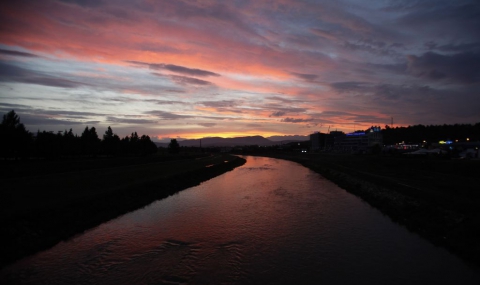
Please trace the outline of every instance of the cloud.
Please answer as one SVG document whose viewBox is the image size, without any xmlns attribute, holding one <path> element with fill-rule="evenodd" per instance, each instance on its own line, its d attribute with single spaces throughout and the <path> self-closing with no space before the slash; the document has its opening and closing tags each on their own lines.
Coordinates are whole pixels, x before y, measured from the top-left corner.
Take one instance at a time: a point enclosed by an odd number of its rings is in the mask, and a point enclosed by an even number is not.
<svg viewBox="0 0 480 285">
<path fill-rule="evenodd" d="M 348 82 L 335 82 L 330 84 L 331 87 L 337 91 L 341 93 L 355 91 L 359 91 L 366 90 L 367 85 L 369 85 L 368 83 L 364 82 L 346 81 Z"/>
<path fill-rule="evenodd" d="M 42 74 L 28 69 L 23 68 L 0 61 L 0 81 L 7 82 L 18 82 L 22 83 L 42 85 L 46 86 L 68 88 L 75 88 L 86 84 L 81 83 L 65 79 Z"/>
<path fill-rule="evenodd" d="M 430 50 L 436 50 L 446 52 L 470 52 L 468 51 L 474 52 L 480 50 L 480 42 L 463 43 L 459 44 L 450 43 L 441 45 L 436 42 L 432 41 L 430 41 L 423 44 Z"/>
<path fill-rule="evenodd" d="M 147 66 L 151 69 L 158 70 L 167 70 L 176 73 L 192 76 L 203 77 L 216 76 L 220 76 L 219 74 L 205 70 L 200 69 L 188 68 L 187 67 L 170 64 L 158 63 L 150 63 L 134 61 L 126 61 L 129 63 L 140 65 Z"/>
<path fill-rule="evenodd" d="M 459 53 L 451 55 L 444 55 L 433 52 L 427 52 L 421 56 L 409 55 L 408 57 L 408 69 L 411 74 L 418 77 L 433 80 L 447 80 L 458 83 L 469 84 L 480 82 L 480 52 L 476 53 L 471 52 Z"/>
<path fill-rule="evenodd" d="M 13 109 L 19 115 L 21 122 L 27 125 L 46 126 L 63 125 L 67 126 L 70 125 L 91 124 L 101 122 L 92 119 L 99 116 L 103 116 L 106 114 L 91 112 L 60 110 L 52 110 L 39 108 L 35 108 L 31 106 L 25 105 L 4 103 L 0 103 L 0 111 L 7 112 Z"/>
<path fill-rule="evenodd" d="M 0 102 L 0 108 L 5 109 L 11 110 L 12 109 L 22 109 L 26 108 L 30 109 L 30 107 L 25 105 L 18 104 L 4 103 Z"/>
<path fill-rule="evenodd" d="M 113 117 L 109 116 L 108 118 L 107 116 L 107 121 L 110 122 L 126 124 L 156 124 L 159 122 L 155 120 L 139 119 L 135 119 L 123 118 Z"/>
<path fill-rule="evenodd" d="M 288 104 L 301 103 L 308 103 L 308 100 L 301 99 L 295 98 L 287 98 L 279 96 L 270 96 L 265 99 L 276 101 Z"/>
<path fill-rule="evenodd" d="M 402 56 L 396 49 L 405 49 L 405 46 L 401 43 L 395 42 L 389 43 L 382 41 L 378 41 L 366 38 L 368 39 L 362 39 L 354 42 L 350 41 L 344 41 L 344 47 L 348 49 L 368 52 L 376 55 L 389 56 Z"/>
<path fill-rule="evenodd" d="M 61 2 L 75 4 L 82 7 L 87 8 L 92 8 L 99 7 L 103 5 L 103 1 L 101 0 L 58 0 Z"/>
<path fill-rule="evenodd" d="M 100 122 L 98 121 L 88 121 L 70 120 L 53 118 L 35 114 L 21 114 L 20 119 L 21 117 L 21 122 L 23 123 L 27 126 L 33 125 L 34 126 L 55 126 L 62 125 L 67 127 L 71 125 L 79 125 L 96 124 Z"/>
<path fill-rule="evenodd" d="M 212 72 L 204 70 L 198 69 L 193 69 L 175 65 L 167 64 L 163 64 L 160 68 L 168 70 L 172 72 L 184 74 L 192 76 L 206 77 L 211 76 L 220 76 L 219 74 Z"/>
<path fill-rule="evenodd" d="M 186 115 L 180 115 L 164 111 L 156 110 L 152 111 L 148 111 L 144 113 L 146 114 L 158 117 L 159 119 L 168 120 L 174 120 L 183 119 L 192 118 L 192 116 Z"/>
<path fill-rule="evenodd" d="M 277 112 L 273 112 L 270 116 L 271 117 L 280 117 L 286 115 L 286 112 L 282 111 L 275 111 Z"/>
<path fill-rule="evenodd" d="M 315 34 L 326 39 L 330 40 L 335 41 L 339 40 L 338 36 L 331 32 L 317 28 L 312 28 L 310 31 Z"/>
<path fill-rule="evenodd" d="M 147 100 L 142 100 L 140 101 L 152 103 L 159 105 L 181 105 L 186 104 L 185 102 L 172 100 L 165 100 L 149 99 L 145 99 Z"/>
<path fill-rule="evenodd" d="M 206 127 L 210 128 L 216 126 L 214 125 L 218 125 L 215 123 L 198 123 L 198 125 L 205 127 Z"/>
<path fill-rule="evenodd" d="M 310 118 L 311 119 L 292 118 L 288 117 L 283 119 L 282 118 L 281 122 L 296 123 L 312 122 L 314 120 Z"/>
<path fill-rule="evenodd" d="M 104 116 L 105 114 L 89 112 L 74 111 L 60 110 L 40 110 L 36 109 L 35 111 L 39 113 L 47 115 L 64 116 Z"/>
<path fill-rule="evenodd" d="M 292 72 L 292 76 L 293 75 L 301 79 L 308 81 L 312 81 L 318 78 L 318 75 L 312 74 L 308 74 L 298 73 Z"/>
<path fill-rule="evenodd" d="M 204 101 L 198 102 L 198 103 L 208 107 L 220 108 L 235 107 L 237 103 L 236 101 L 232 100 L 223 100 L 219 101 Z"/>
<path fill-rule="evenodd" d="M 206 86 L 213 85 L 211 82 L 190 77 L 173 75 L 171 75 L 167 76 L 175 82 L 182 85 L 193 85 Z"/>
<path fill-rule="evenodd" d="M 23 52 L 12 50 L 0 49 L 0 54 L 10 55 L 14 56 L 29 57 L 39 57 L 36 55 L 31 53 Z"/>
</svg>

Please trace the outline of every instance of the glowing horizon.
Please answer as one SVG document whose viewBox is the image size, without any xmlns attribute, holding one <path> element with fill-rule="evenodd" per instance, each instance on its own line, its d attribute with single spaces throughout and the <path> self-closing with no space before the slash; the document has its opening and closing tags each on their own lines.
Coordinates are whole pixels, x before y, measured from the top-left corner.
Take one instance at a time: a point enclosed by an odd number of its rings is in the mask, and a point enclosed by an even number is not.
<svg viewBox="0 0 480 285">
<path fill-rule="evenodd" d="M 4 114 L 14 109 L 29 131 L 61 131 L 72 128 L 79 135 L 86 126 L 95 126 L 101 136 L 109 125 L 121 138 L 136 131 L 156 139 L 217 137 L 307 135 L 317 131 L 338 130 L 348 132 L 373 126 L 389 125 L 393 116 L 395 126 L 467 123 L 480 122 L 480 21 L 475 13 L 480 10 L 480 4 L 474 1 L 445 2 L 433 0 L 415 4 L 399 1 L 376 3 L 363 3 L 353 0 L 331 1 L 247 1 L 235 2 L 213 1 L 134 1 L 48 0 L 42 1 L 23 0 L 2 5 L 0 12 L 0 111 Z"/>
</svg>

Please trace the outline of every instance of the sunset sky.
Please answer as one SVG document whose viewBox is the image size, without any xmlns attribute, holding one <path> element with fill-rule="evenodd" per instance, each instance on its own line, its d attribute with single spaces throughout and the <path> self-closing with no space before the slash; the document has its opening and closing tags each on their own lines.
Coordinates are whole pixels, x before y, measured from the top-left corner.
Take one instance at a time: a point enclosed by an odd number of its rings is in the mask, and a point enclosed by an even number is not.
<svg viewBox="0 0 480 285">
<path fill-rule="evenodd" d="M 29 130 L 61 131 L 72 128 L 79 135 L 86 126 L 95 126 L 99 135 L 109 126 L 122 137 L 134 131 L 159 140 L 213 136 L 231 137 L 253 135 L 271 136 L 307 135 L 316 131 L 365 129 L 373 125 L 384 126 L 394 120 L 394 125 L 473 123 L 480 122 L 480 1 L 427 0 L 417 1 L 305 1 L 283 0 L 278 1 L 246 0 L 239 1 L 59 0 L 17 0 L 0 4 L 0 110 L 2 114 L 14 109 Z"/>
</svg>

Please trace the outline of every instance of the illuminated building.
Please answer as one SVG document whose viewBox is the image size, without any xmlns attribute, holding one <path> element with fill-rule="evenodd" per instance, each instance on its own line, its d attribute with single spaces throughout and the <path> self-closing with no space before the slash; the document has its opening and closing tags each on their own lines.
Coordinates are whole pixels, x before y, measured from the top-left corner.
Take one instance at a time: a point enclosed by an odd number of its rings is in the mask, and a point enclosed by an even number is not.
<svg viewBox="0 0 480 285">
<path fill-rule="evenodd" d="M 373 126 L 363 132 L 358 132 L 348 133 L 343 136 L 339 136 L 335 138 L 335 149 L 339 150 L 348 151 L 366 151 L 372 147 L 376 145 L 383 146 L 383 137 L 381 131 L 381 127 Z"/>
</svg>

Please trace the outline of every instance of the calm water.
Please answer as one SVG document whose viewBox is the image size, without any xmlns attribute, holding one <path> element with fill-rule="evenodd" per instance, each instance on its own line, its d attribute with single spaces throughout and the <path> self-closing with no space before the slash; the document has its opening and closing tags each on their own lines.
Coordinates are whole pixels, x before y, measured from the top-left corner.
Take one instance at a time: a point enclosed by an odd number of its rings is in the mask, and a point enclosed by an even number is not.
<svg viewBox="0 0 480 285">
<path fill-rule="evenodd" d="M 17 284 L 326 284 L 480 284 L 480 268 L 470 267 L 445 250 L 436 247 L 392 222 L 376 210 L 317 174 L 293 162 L 257 157 L 247 157 L 247 164 L 202 184 L 101 225 L 67 242 L 61 243 L 51 249 L 25 259 L 0 271 L 0 283 Z"/>
</svg>

